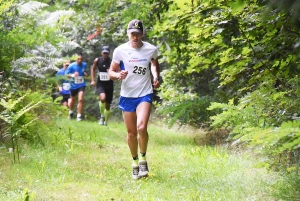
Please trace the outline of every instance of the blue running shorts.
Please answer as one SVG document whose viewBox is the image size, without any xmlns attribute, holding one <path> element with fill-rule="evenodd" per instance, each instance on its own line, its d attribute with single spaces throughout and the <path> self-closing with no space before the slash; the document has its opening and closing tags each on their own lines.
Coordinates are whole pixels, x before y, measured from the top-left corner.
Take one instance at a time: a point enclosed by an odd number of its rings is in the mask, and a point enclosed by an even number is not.
<svg viewBox="0 0 300 201">
<path fill-rule="evenodd" d="M 128 112 L 135 112 L 138 105 L 143 102 L 147 102 L 151 104 L 152 104 L 153 93 L 146 95 L 142 97 L 134 98 L 128 98 L 121 96 L 120 97 L 118 108 L 123 111 Z"/>
</svg>

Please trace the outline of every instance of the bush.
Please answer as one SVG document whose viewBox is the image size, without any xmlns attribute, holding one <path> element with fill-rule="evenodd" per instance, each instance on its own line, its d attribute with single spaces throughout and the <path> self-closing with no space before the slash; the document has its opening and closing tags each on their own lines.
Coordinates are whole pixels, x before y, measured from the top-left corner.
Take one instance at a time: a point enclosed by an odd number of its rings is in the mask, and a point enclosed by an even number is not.
<svg viewBox="0 0 300 201">
<path fill-rule="evenodd" d="M 229 138 L 234 140 L 239 139 L 239 140 L 249 142 L 255 145 L 262 145 L 269 153 L 276 154 L 284 153 L 286 151 L 294 151 L 300 148 L 300 122 L 292 120 L 295 114 L 291 113 L 297 108 L 299 108 L 299 102 L 294 100 L 293 91 L 288 91 L 282 92 L 272 87 L 264 85 L 257 90 L 244 96 L 244 97 L 239 100 L 237 105 L 234 104 L 232 99 L 228 104 L 216 103 L 212 103 L 208 110 L 213 110 L 217 109 L 223 111 L 218 114 L 211 117 L 212 121 L 212 126 L 215 128 L 220 128 L 224 127 L 231 130 Z"/>
<path fill-rule="evenodd" d="M 170 88 L 170 89 L 162 95 L 163 102 L 158 106 L 160 106 L 157 111 L 164 116 L 169 126 L 173 126 L 177 120 L 181 125 L 185 124 L 189 124 L 195 126 L 199 126 L 203 124 L 209 120 L 209 116 L 215 113 L 206 109 L 210 105 L 212 98 L 208 96 L 199 97 L 194 94 L 190 93 L 181 93 L 176 90 Z"/>
</svg>

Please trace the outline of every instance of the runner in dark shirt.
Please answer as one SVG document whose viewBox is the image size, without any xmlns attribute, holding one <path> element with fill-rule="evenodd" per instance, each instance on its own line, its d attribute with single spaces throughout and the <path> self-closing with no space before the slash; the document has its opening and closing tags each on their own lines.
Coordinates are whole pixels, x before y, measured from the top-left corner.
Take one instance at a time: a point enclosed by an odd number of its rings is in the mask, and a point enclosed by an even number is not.
<svg viewBox="0 0 300 201">
<path fill-rule="evenodd" d="M 110 50 L 107 45 L 102 48 L 102 56 L 94 60 L 93 66 L 91 70 L 91 85 L 95 87 L 96 84 L 94 80 L 95 76 L 95 72 L 96 68 L 98 69 L 97 84 L 97 93 L 99 96 L 99 100 L 100 115 L 101 115 L 99 123 L 101 125 L 107 125 L 110 113 L 110 106 L 112 102 L 113 96 L 114 87 L 113 82 L 110 78 L 108 74 L 108 70 L 110 66 L 111 62 L 111 60 L 109 56 Z"/>
</svg>

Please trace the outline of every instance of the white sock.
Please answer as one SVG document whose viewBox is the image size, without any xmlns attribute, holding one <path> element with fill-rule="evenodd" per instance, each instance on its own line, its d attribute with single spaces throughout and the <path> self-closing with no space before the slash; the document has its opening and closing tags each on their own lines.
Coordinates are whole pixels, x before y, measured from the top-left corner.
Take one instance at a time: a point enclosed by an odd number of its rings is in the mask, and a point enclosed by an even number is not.
<svg viewBox="0 0 300 201">
<path fill-rule="evenodd" d="M 74 112 L 71 110 L 69 110 L 69 114 L 72 114 Z"/>
<path fill-rule="evenodd" d="M 81 114 L 77 114 L 77 117 L 81 117 Z"/>
</svg>

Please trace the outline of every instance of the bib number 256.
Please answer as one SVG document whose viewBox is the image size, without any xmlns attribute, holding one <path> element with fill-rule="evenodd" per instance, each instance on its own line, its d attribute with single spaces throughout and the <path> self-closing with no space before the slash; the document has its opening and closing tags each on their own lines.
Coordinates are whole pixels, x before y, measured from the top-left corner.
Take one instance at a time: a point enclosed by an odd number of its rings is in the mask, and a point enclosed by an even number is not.
<svg viewBox="0 0 300 201">
<path fill-rule="evenodd" d="M 147 67 L 139 66 L 134 66 L 133 74 L 134 73 L 140 75 L 145 75 L 146 73 Z"/>
</svg>

